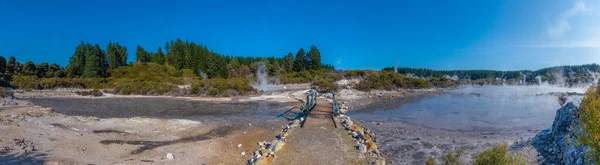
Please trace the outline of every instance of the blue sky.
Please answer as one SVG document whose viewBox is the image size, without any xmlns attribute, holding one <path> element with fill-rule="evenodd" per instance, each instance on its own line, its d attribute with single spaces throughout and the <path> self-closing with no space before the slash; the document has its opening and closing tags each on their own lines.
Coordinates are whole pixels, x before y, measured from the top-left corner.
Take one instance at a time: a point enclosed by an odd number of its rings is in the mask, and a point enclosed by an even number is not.
<svg viewBox="0 0 600 165">
<path fill-rule="evenodd" d="M 134 60 L 135 46 L 139 44 L 152 52 L 169 40 L 180 38 L 206 44 L 215 51 L 224 54 L 239 56 L 283 56 L 290 52 L 294 53 L 301 47 L 308 48 L 314 44 L 320 49 L 324 62 L 332 64 L 341 69 L 380 69 L 387 66 L 420 67 L 439 69 L 497 69 L 501 70 L 536 69 L 549 66 L 600 63 L 600 2 L 587 0 L 567 1 L 562 0 L 450 1 L 360 1 L 348 0 L 332 1 L 308 0 L 296 1 L 258 0 L 254 1 L 238 0 L 205 1 L 183 0 L 131 0 L 127 1 L 109 0 L 94 1 L 74 0 L 0 0 L 0 56 L 15 56 L 19 61 L 54 62 L 65 66 L 80 40 L 105 46 L 111 40 L 126 45 L 129 49 L 130 60 Z"/>
</svg>

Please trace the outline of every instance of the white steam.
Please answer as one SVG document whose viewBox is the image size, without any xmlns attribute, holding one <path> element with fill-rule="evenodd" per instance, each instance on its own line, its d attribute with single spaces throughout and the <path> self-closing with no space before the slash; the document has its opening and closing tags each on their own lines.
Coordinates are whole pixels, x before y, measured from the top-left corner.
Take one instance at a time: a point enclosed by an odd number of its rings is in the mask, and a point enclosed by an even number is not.
<svg viewBox="0 0 600 165">
<path fill-rule="evenodd" d="M 257 66 L 256 75 L 257 81 L 255 85 L 255 88 L 260 91 L 266 91 L 268 88 L 268 77 L 267 79 L 268 74 L 266 70 L 266 66 L 265 62 L 259 62 Z"/>
</svg>

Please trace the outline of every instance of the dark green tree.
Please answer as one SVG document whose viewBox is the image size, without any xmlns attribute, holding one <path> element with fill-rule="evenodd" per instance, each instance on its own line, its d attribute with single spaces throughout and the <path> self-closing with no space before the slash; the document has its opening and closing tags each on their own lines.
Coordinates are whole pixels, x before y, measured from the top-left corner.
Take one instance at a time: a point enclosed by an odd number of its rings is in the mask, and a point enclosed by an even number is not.
<svg viewBox="0 0 600 165">
<path fill-rule="evenodd" d="M 157 53 L 152 57 L 152 62 L 159 64 L 164 64 L 165 62 L 165 54 L 163 52 L 161 47 L 158 47 Z"/>
<path fill-rule="evenodd" d="M 35 64 L 31 61 L 27 61 L 23 66 L 22 73 L 20 74 L 28 76 L 32 76 L 36 75 L 36 68 Z"/>
<path fill-rule="evenodd" d="M 283 64 L 282 62 L 283 68 L 284 68 L 286 72 L 291 72 L 293 71 L 294 61 L 294 56 L 290 51 L 283 59 Z"/>
<path fill-rule="evenodd" d="M 86 45 L 82 40 L 80 44 L 80 45 L 77 46 L 75 51 L 72 57 L 70 58 L 69 63 L 66 70 L 67 70 L 67 75 L 70 77 L 78 77 L 82 75 L 86 61 Z"/>
<path fill-rule="evenodd" d="M 49 69 L 49 64 L 47 62 L 43 62 L 41 63 L 36 65 L 36 75 L 41 78 L 47 77 L 51 77 L 53 75 L 48 76 L 47 73 Z"/>
<path fill-rule="evenodd" d="M 297 51 L 296 56 L 293 67 L 294 71 L 298 72 L 302 71 L 306 69 L 305 58 L 305 53 L 303 48 L 300 48 L 298 52 Z"/>
<path fill-rule="evenodd" d="M 82 76 L 86 78 L 97 78 L 104 77 L 106 72 L 106 57 L 105 52 L 101 49 L 99 45 L 97 44 L 94 46 L 90 45 L 92 44 L 87 44 L 86 47 L 85 51 L 86 57 L 86 61 L 84 67 L 83 75 Z"/>
<path fill-rule="evenodd" d="M 7 69 L 7 63 L 6 59 L 2 56 L 0 56 L 0 74 L 5 74 Z"/>
<path fill-rule="evenodd" d="M 150 62 L 151 60 L 150 55 L 144 48 L 139 45 L 137 45 L 136 52 L 136 61 L 140 63 Z"/>
<path fill-rule="evenodd" d="M 62 69 L 58 64 L 54 63 L 49 66 L 47 71 L 46 76 L 49 77 L 61 78 L 63 73 L 62 74 Z"/>
<path fill-rule="evenodd" d="M 122 47 L 118 44 L 120 43 L 115 43 L 109 42 L 109 43 L 106 50 L 107 50 L 108 68 L 109 69 L 115 69 L 125 65 L 123 63 L 123 62 L 121 58 L 124 57 L 126 58 L 126 49 L 124 52 L 124 47 Z"/>
<path fill-rule="evenodd" d="M 18 61 L 15 60 L 17 59 L 13 56 L 11 56 L 8 61 L 7 64 L 6 72 L 9 74 L 13 75 L 14 73 L 19 71 L 19 67 L 20 65 Z"/>
<path fill-rule="evenodd" d="M 319 69 L 321 66 L 321 57 L 320 52 L 316 46 L 312 46 L 311 45 L 310 50 L 307 55 L 310 60 L 308 63 L 309 63 L 308 68 L 311 69 Z"/>
</svg>

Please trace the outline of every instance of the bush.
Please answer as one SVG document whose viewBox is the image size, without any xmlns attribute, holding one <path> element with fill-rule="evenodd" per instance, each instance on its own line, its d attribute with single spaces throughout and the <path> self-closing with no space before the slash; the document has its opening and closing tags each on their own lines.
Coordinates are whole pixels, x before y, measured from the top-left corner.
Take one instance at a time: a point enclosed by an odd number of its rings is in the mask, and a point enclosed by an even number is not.
<svg viewBox="0 0 600 165">
<path fill-rule="evenodd" d="M 462 165 L 459 160 L 461 156 L 462 156 L 464 151 L 462 150 L 460 150 L 456 152 L 450 151 L 444 157 L 444 165 Z"/>
<path fill-rule="evenodd" d="M 451 79 L 446 78 L 442 77 L 432 77 L 434 78 L 430 78 L 429 81 L 431 84 L 433 86 L 441 88 L 447 88 L 454 87 L 458 86 L 458 82 Z"/>
<path fill-rule="evenodd" d="M 478 154 L 474 155 L 473 162 L 474 165 L 525 165 L 527 164 L 526 160 L 522 155 L 518 154 L 511 154 L 508 150 L 508 145 L 509 144 L 505 143 L 501 145 L 496 145 L 496 146 L 490 149 L 488 149 Z"/>
<path fill-rule="evenodd" d="M 16 88 L 28 90 L 35 89 L 39 90 L 40 89 L 45 89 L 68 88 L 81 88 L 85 89 L 92 88 L 104 88 L 108 86 L 108 80 L 103 78 L 39 78 L 36 76 L 14 76 L 10 84 Z"/>
<path fill-rule="evenodd" d="M 7 90 L 3 88 L 0 88 L 0 98 L 12 97 L 14 96 L 14 92 L 12 91 Z"/>
<path fill-rule="evenodd" d="M 293 72 L 285 74 L 280 75 L 279 77 L 282 84 L 290 84 L 307 83 L 314 82 L 319 79 L 327 79 L 334 80 L 334 82 L 343 78 L 344 77 L 340 74 L 339 74 L 334 71 L 326 71 L 322 69 L 318 69 L 320 70 L 306 70 L 298 72 Z"/>
<path fill-rule="evenodd" d="M 600 84 L 590 87 L 587 91 L 581 103 L 580 108 L 580 114 L 579 121 L 584 133 L 579 138 L 582 143 L 590 147 L 590 153 L 593 162 L 600 163 L 600 121 L 600 103 Z"/>
<path fill-rule="evenodd" d="M 386 90 L 392 90 L 398 88 L 418 89 L 423 88 L 430 88 L 431 84 L 425 80 L 420 79 L 416 78 L 407 77 L 397 73 L 388 71 L 382 71 L 380 72 L 372 72 L 367 76 L 358 84 L 355 86 L 360 90 L 367 91 L 375 89 Z"/>
<path fill-rule="evenodd" d="M 98 97 L 103 95 L 103 92 L 99 91 L 101 90 L 94 89 L 95 90 L 87 91 L 76 91 L 75 93 L 82 96 L 91 96 Z"/>
</svg>

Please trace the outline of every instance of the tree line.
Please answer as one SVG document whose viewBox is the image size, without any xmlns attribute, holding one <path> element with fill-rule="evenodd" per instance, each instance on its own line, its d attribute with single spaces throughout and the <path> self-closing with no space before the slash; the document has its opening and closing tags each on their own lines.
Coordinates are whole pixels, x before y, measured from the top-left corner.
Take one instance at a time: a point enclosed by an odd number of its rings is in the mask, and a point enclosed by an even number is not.
<svg viewBox="0 0 600 165">
<path fill-rule="evenodd" d="M 203 78 L 230 78 L 245 77 L 256 71 L 259 62 L 265 62 L 269 74 L 276 75 L 302 71 L 307 70 L 317 70 L 321 69 L 330 70 L 334 70 L 333 65 L 322 64 L 320 50 L 315 46 L 311 46 L 308 52 L 305 52 L 304 48 L 300 48 L 295 55 L 290 52 L 286 55 L 282 57 L 252 57 L 232 56 L 220 54 L 210 49 L 205 45 L 182 40 L 178 39 L 169 41 L 162 47 L 158 47 L 153 51 L 149 51 L 138 44 L 135 53 L 135 63 L 142 63 L 151 62 L 163 65 L 171 66 L 179 70 L 185 69 Z M 111 71 L 121 67 L 132 65 L 132 63 L 128 63 L 128 56 L 127 47 L 116 42 L 109 42 L 105 50 L 97 44 L 88 43 L 81 41 L 70 58 L 67 66 L 63 67 L 55 63 L 51 64 L 44 62 L 39 64 L 35 64 L 30 60 L 21 65 L 12 55 L 8 61 L 0 55 L 0 72 L 3 82 L 8 82 L 12 75 L 32 76 L 36 76 L 40 78 L 105 78 L 111 76 Z M 2 84 L 6 87 L 6 83 Z"/>
<path fill-rule="evenodd" d="M 542 81 L 555 81 L 559 76 L 576 80 L 580 82 L 582 81 L 586 81 L 594 76 L 592 74 L 600 72 L 600 65 L 596 64 L 586 64 L 584 65 L 578 65 L 570 66 L 568 65 L 545 68 L 533 71 L 529 70 L 506 71 L 488 70 L 436 70 L 421 68 L 408 68 L 404 67 L 395 69 L 398 73 L 420 77 L 447 77 L 456 76 L 462 80 L 500 79 L 508 80 L 523 79 L 527 82 L 533 83 L 537 82 L 536 77 L 539 76 Z M 382 70 L 394 71 L 394 67 L 387 67 Z"/>
</svg>

